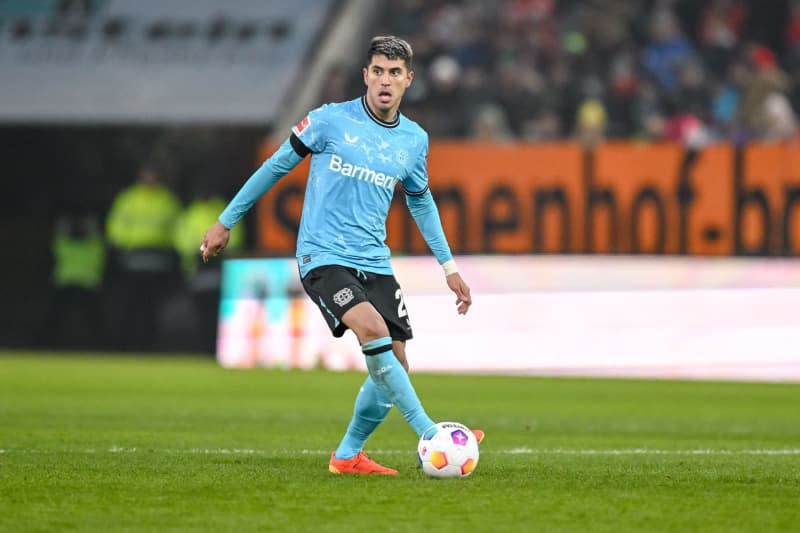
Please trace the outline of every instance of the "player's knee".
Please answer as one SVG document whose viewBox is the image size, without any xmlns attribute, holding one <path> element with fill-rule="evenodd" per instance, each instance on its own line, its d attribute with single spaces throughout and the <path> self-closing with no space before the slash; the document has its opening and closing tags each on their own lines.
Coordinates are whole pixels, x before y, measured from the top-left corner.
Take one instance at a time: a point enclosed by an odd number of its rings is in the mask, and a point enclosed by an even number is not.
<svg viewBox="0 0 800 533">
<path fill-rule="evenodd" d="M 361 343 L 368 342 L 372 340 L 388 336 L 389 332 L 387 327 L 382 317 L 377 313 L 360 316 L 356 323 L 351 327 L 357 335 Z"/>
<path fill-rule="evenodd" d="M 389 334 L 388 328 L 380 315 L 375 316 L 377 317 L 366 317 L 359 325 L 357 333 L 361 343 L 388 336 Z"/>
</svg>

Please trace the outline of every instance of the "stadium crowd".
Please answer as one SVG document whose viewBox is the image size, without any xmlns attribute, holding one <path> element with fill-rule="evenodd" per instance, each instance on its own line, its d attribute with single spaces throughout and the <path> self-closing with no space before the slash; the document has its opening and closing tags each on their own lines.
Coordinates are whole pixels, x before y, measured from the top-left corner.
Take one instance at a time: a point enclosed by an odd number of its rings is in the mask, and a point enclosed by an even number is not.
<svg viewBox="0 0 800 533">
<path fill-rule="evenodd" d="M 591 143 L 606 138 L 638 138 L 648 140 L 678 140 L 693 146 L 720 139 L 738 142 L 795 138 L 798 133 L 796 111 L 800 102 L 800 0 L 501 0 L 401 0 L 389 3 L 379 24 L 384 32 L 406 36 L 415 47 L 415 80 L 404 103 L 404 112 L 424 125 L 432 137 L 500 140 L 515 139 L 542 141 L 572 137 Z M 342 80 L 342 69 L 334 69 L 322 101 L 343 99 L 358 91 Z"/>
</svg>

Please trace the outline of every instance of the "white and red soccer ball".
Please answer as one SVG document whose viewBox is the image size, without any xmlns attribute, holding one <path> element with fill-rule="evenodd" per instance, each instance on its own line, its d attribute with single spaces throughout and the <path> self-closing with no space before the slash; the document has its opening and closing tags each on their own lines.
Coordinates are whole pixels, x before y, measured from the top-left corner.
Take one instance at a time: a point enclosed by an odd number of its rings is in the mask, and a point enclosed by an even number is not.
<svg viewBox="0 0 800 533">
<path fill-rule="evenodd" d="M 477 440 L 471 430 L 462 424 L 455 422 L 441 422 L 436 424 L 438 430 L 434 436 L 428 439 L 423 436 L 420 440 L 418 446 L 418 452 L 420 463 L 424 472 L 430 476 L 439 478 L 460 477 L 467 477 L 475 470 L 479 459 L 479 448 Z"/>
</svg>

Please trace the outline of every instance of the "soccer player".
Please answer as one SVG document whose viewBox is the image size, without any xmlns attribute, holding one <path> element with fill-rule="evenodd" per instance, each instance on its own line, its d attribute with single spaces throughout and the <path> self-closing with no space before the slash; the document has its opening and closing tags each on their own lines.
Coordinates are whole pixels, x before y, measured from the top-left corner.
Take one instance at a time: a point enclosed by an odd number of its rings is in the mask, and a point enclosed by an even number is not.
<svg viewBox="0 0 800 533">
<path fill-rule="evenodd" d="M 397 474 L 396 470 L 379 465 L 364 454 L 362 446 L 395 404 L 419 438 L 435 432 L 435 423 L 426 413 L 409 379 L 405 343 L 413 334 L 401 291 L 390 264 L 390 251 L 386 244 L 386 220 L 396 184 L 400 184 L 410 211 L 428 245 L 443 268 L 448 287 L 456 294 L 457 313 L 466 314 L 472 303 L 469 287 L 458 273 L 428 183 L 427 166 L 428 138 L 425 130 L 399 112 L 400 101 L 413 80 L 412 49 L 407 42 L 391 35 L 372 38 L 363 75 L 366 91 L 362 97 L 342 103 L 326 104 L 312 111 L 294 127 L 288 139 L 250 177 L 202 239 L 201 250 L 203 261 L 225 249 L 231 227 L 283 176 L 311 153 L 311 161 L 297 242 L 296 255 L 304 289 L 320 309 L 334 336 L 341 337 L 349 327 L 360 341 L 369 374 L 356 398 L 353 417 L 339 446 L 331 455 L 329 471 L 338 474 Z M 474 430 L 479 442 L 484 432 Z"/>
</svg>

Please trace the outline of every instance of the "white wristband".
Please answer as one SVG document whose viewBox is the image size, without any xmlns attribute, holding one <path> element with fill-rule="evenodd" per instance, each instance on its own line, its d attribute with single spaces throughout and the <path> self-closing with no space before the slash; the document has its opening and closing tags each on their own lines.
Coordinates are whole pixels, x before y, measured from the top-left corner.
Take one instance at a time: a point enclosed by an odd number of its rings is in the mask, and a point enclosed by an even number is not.
<svg viewBox="0 0 800 533">
<path fill-rule="evenodd" d="M 446 276 L 459 272 L 457 266 L 454 260 L 452 259 L 445 262 L 441 265 L 444 270 Z"/>
</svg>

